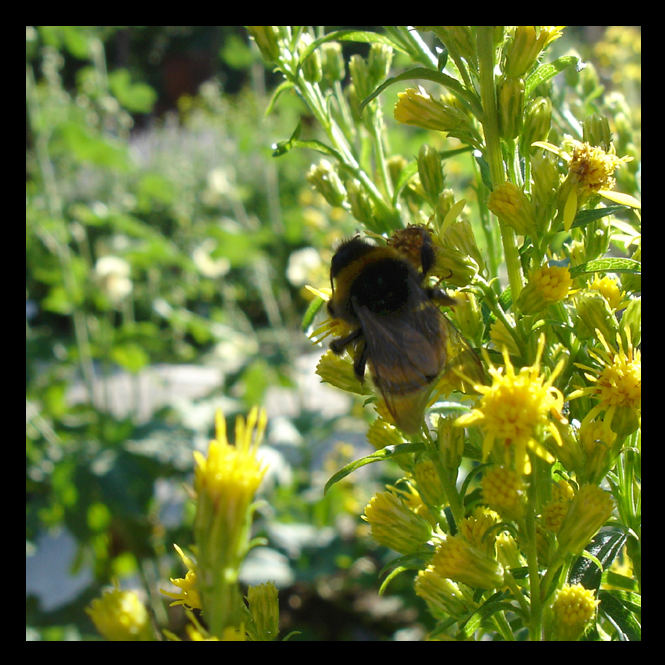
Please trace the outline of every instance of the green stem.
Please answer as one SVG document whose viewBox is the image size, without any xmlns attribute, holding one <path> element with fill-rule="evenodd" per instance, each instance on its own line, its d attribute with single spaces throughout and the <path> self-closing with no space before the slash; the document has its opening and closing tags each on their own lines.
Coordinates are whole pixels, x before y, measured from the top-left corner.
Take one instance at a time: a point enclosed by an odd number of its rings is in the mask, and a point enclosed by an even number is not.
<svg viewBox="0 0 665 665">
<path fill-rule="evenodd" d="M 443 467 L 437 458 L 435 461 L 443 489 L 454 519 L 458 528 L 464 518 L 464 508 L 462 500 L 457 490 L 456 483 L 456 477 L 453 477 L 452 473 Z M 458 474 L 455 470 L 455 476 Z"/>
<path fill-rule="evenodd" d="M 495 55 L 493 33 L 493 26 L 477 26 L 477 45 L 479 65 L 481 101 L 483 110 L 482 121 L 485 138 L 486 157 L 490 170 L 490 176 L 494 186 L 503 183 L 505 179 L 505 170 L 501 152 L 496 95 L 496 88 L 494 78 Z M 509 280 L 514 303 L 521 291 L 523 282 L 518 251 L 513 230 L 507 226 L 499 224 Z"/>
<path fill-rule="evenodd" d="M 527 514 L 525 522 L 527 543 L 525 555 L 526 554 L 530 588 L 531 609 L 529 627 L 530 640 L 535 641 L 541 641 L 542 623 L 542 609 L 540 580 L 538 566 L 538 561 L 536 537 L 535 515 L 532 506 L 529 504 L 527 508 Z"/>
<path fill-rule="evenodd" d="M 63 217 L 62 203 L 58 189 L 56 178 L 48 149 L 48 135 L 46 129 L 39 129 L 36 119 L 39 115 L 39 102 L 32 70 L 28 65 L 26 69 L 26 105 L 29 123 L 33 133 L 37 160 L 44 187 L 46 204 L 52 219 L 58 222 L 61 228 L 61 236 L 48 234 L 51 241 L 48 246 L 53 249 L 58 258 L 62 273 L 65 290 L 72 295 L 78 292 L 72 261 L 70 248 L 66 240 L 70 234 Z M 79 354 L 81 370 L 90 405 L 94 400 L 95 377 L 86 322 L 84 312 L 75 305 L 72 314 L 74 332 Z"/>
<path fill-rule="evenodd" d="M 379 216 L 383 220 L 393 220 L 397 222 L 399 215 L 392 205 L 386 201 L 372 180 L 362 168 L 355 158 L 348 141 L 340 127 L 328 114 L 325 102 L 318 87 L 305 80 L 299 72 L 295 76 L 291 76 L 293 83 L 299 91 L 306 103 L 321 125 L 333 146 L 342 157 L 347 168 L 351 170 L 362 184 L 375 205 Z"/>
<path fill-rule="evenodd" d="M 389 175 L 383 142 L 383 123 L 381 111 L 377 110 L 374 115 L 370 124 L 376 162 L 384 190 L 389 198 L 392 199 L 393 191 L 392 183 Z"/>
</svg>

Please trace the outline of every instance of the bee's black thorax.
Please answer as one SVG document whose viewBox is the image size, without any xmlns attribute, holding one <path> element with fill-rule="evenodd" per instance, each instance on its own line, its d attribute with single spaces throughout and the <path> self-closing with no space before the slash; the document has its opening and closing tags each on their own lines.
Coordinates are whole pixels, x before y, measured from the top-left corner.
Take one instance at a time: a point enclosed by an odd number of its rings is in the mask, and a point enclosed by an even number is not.
<svg viewBox="0 0 665 665">
<path fill-rule="evenodd" d="M 350 297 L 352 305 L 364 306 L 374 313 L 383 314 L 395 313 L 408 303 L 411 290 L 418 285 L 418 276 L 408 263 L 400 259 L 387 257 L 372 262 L 365 265 L 361 273 L 353 282 L 350 288 Z"/>
</svg>

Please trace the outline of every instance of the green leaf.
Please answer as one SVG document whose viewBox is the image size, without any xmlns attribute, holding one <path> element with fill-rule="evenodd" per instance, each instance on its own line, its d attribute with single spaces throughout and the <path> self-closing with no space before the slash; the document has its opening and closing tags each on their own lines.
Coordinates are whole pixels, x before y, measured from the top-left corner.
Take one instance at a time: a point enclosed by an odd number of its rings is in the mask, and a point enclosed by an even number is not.
<svg viewBox="0 0 665 665">
<path fill-rule="evenodd" d="M 597 272 L 615 272 L 624 273 L 641 274 L 641 263 L 633 259 L 617 257 L 610 257 L 606 258 L 595 259 L 579 265 L 573 266 L 570 270 L 571 277 L 576 277 L 583 274 L 587 274 Z"/>
<path fill-rule="evenodd" d="M 525 100 L 528 100 L 536 88 L 543 83 L 549 80 L 568 67 L 575 65 L 577 66 L 580 61 L 577 56 L 569 55 L 567 56 L 562 56 L 553 62 L 543 64 L 534 71 L 527 79 L 525 83 Z"/>
<path fill-rule="evenodd" d="M 603 575 L 602 580 L 603 583 L 614 587 L 617 587 L 623 590 L 637 592 L 638 590 L 638 584 L 636 580 L 630 577 L 625 576 L 607 569 Z"/>
<path fill-rule="evenodd" d="M 267 106 L 266 110 L 264 114 L 267 117 L 272 111 L 280 95 L 290 89 L 294 88 L 294 84 L 289 81 L 283 81 L 275 90 L 272 95 Z"/>
<path fill-rule="evenodd" d="M 111 360 L 132 373 L 137 373 L 149 363 L 149 356 L 141 347 L 134 343 L 125 343 L 113 347 L 110 353 Z"/>
<path fill-rule="evenodd" d="M 76 159 L 82 163 L 92 164 L 100 167 L 128 171 L 130 163 L 126 145 L 109 137 L 103 137 L 92 129 L 75 122 L 69 121 L 60 125 L 58 129 L 54 134 L 54 140 L 57 147 L 62 150 L 67 151 Z"/>
<path fill-rule="evenodd" d="M 369 455 L 354 461 L 346 465 L 332 476 L 327 482 L 324 488 L 324 494 L 335 484 L 357 469 L 369 464 L 390 459 L 399 455 L 419 452 L 425 449 L 424 443 L 407 443 L 387 446 Z"/>
<path fill-rule="evenodd" d="M 427 80 L 438 83 L 452 91 L 462 102 L 466 104 L 469 110 L 477 117 L 482 116 L 482 109 L 477 95 L 468 91 L 455 79 L 448 75 L 433 69 L 425 67 L 417 67 L 408 70 L 396 76 L 389 78 L 372 92 L 367 98 L 363 100 L 360 106 L 361 112 L 365 105 L 369 103 L 388 87 L 396 83 L 411 80 Z"/>
<path fill-rule="evenodd" d="M 398 198 L 404 188 L 413 177 L 418 173 L 418 166 L 417 161 L 413 160 L 404 166 L 401 171 L 395 187 L 392 199 L 393 206 L 396 203 Z"/>
<path fill-rule="evenodd" d="M 601 590 L 598 595 L 600 601 L 599 610 L 612 624 L 619 634 L 619 639 L 623 641 L 641 641 L 641 600 L 638 594 L 616 590 Z"/>
<path fill-rule="evenodd" d="M 289 152 L 295 148 L 306 148 L 311 149 L 333 158 L 342 166 L 345 162 L 341 155 L 331 147 L 318 140 L 300 140 L 299 138 L 301 131 L 301 123 L 298 124 L 290 137 L 273 145 L 272 157 L 279 157 Z"/>
<path fill-rule="evenodd" d="M 309 305 L 303 317 L 301 324 L 301 330 L 306 331 L 312 323 L 314 318 L 320 309 L 324 302 L 320 297 L 316 297 Z"/>
<path fill-rule="evenodd" d="M 585 588 L 594 590 L 599 588 L 603 571 L 609 569 L 614 559 L 624 546 L 627 536 L 625 532 L 617 529 L 599 532 L 586 549 L 591 557 L 580 556 L 572 566 L 568 576 L 568 583 L 573 584 L 582 584 Z"/>
<path fill-rule="evenodd" d="M 603 217 L 615 214 L 619 212 L 628 210 L 627 206 L 616 205 L 618 206 L 610 206 L 602 208 L 595 208 L 591 210 L 583 210 L 577 213 L 572 224 L 572 227 L 582 227 Z"/>
<path fill-rule="evenodd" d="M 149 113 L 152 109 L 157 98 L 157 94 L 148 84 L 141 82 L 132 83 L 129 71 L 123 67 L 112 72 L 108 78 L 110 88 L 120 104 L 129 111 L 137 113 Z"/>
<path fill-rule="evenodd" d="M 499 592 L 491 597 L 480 607 L 469 616 L 460 629 L 459 638 L 470 638 L 480 627 L 484 622 L 496 613 L 505 611 L 512 612 L 518 612 L 520 608 L 503 598 L 503 593 Z"/>
</svg>

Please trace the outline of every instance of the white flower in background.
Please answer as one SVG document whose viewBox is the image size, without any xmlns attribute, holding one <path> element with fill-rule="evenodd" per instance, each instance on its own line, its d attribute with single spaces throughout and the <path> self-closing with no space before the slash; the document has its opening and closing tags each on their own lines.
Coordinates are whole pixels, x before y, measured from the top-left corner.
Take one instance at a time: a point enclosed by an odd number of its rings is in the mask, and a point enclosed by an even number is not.
<svg viewBox="0 0 665 665">
<path fill-rule="evenodd" d="M 114 304 L 119 303 L 131 293 L 132 289 L 132 282 L 129 277 L 130 273 L 130 266 L 128 262 L 119 257 L 108 255 L 98 259 L 95 265 L 95 274 L 100 287 Z"/>
<path fill-rule="evenodd" d="M 290 283 L 297 287 L 302 286 L 311 280 L 311 275 L 321 267 L 322 261 L 318 251 L 313 248 L 308 247 L 294 251 L 290 256 L 287 269 L 287 277 Z"/>
<path fill-rule="evenodd" d="M 223 276 L 230 270 L 230 261 L 225 257 L 221 257 L 217 259 L 212 258 L 211 254 L 217 247 L 217 243 L 213 238 L 208 238 L 192 252 L 192 258 L 197 268 L 205 277 L 216 278 Z"/>
</svg>

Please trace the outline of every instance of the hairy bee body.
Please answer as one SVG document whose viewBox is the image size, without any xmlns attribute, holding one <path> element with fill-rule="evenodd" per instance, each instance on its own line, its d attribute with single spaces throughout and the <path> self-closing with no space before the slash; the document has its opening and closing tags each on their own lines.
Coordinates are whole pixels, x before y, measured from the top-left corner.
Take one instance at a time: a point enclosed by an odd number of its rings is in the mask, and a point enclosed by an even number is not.
<svg viewBox="0 0 665 665">
<path fill-rule="evenodd" d="M 366 364 L 370 367 L 372 378 L 397 426 L 409 435 L 418 431 L 432 386 L 446 366 L 448 329 L 445 319 L 435 303 L 454 304 L 441 290 L 423 287 L 424 277 L 435 260 L 428 233 L 422 228 L 423 234 L 416 259 L 391 246 L 375 246 L 357 236 L 338 247 L 331 263 L 331 284 L 334 292 L 327 306 L 332 317 L 343 320 L 354 329 L 350 334 L 331 343 L 331 349 L 338 354 L 352 344 L 355 374 L 363 380 Z"/>
</svg>

